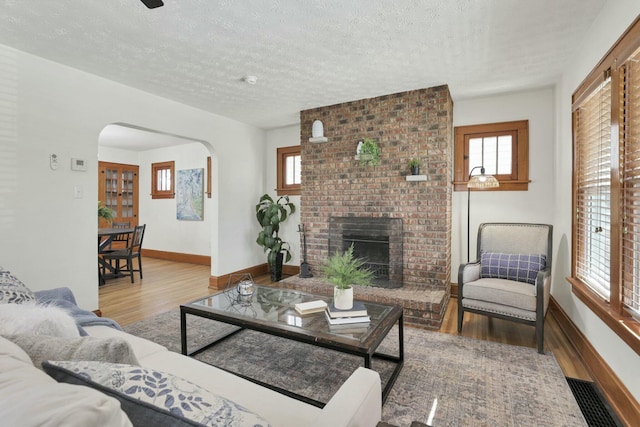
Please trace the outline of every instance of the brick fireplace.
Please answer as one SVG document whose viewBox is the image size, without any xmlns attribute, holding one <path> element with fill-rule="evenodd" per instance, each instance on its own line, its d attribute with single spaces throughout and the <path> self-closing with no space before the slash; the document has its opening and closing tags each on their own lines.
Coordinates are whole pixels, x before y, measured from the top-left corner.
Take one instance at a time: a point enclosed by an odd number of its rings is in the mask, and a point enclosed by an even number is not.
<svg viewBox="0 0 640 427">
<path fill-rule="evenodd" d="M 451 236 L 452 102 L 447 85 L 411 91 L 301 111 L 302 188 L 300 214 L 307 233 L 307 259 L 312 271 L 318 271 L 320 265 L 328 258 L 330 217 L 393 218 L 402 220 L 402 286 L 428 291 L 443 290 L 448 301 L 451 273 Z M 381 149 L 381 161 L 379 166 L 361 166 L 355 158 L 358 141 L 364 138 L 376 139 Z M 328 143 L 309 143 L 313 120 L 322 120 Z M 421 173 L 427 176 L 422 181 L 410 181 L 405 178 L 410 174 L 408 162 L 413 156 L 422 160 Z"/>
<path fill-rule="evenodd" d="M 330 216 L 329 221 L 329 253 L 343 252 L 352 246 L 354 257 L 365 260 L 365 267 L 374 272 L 375 278 L 372 285 L 385 288 L 397 288 L 403 286 L 403 223 L 401 218 L 375 217 L 364 217 L 352 216 L 344 217 Z"/>
</svg>

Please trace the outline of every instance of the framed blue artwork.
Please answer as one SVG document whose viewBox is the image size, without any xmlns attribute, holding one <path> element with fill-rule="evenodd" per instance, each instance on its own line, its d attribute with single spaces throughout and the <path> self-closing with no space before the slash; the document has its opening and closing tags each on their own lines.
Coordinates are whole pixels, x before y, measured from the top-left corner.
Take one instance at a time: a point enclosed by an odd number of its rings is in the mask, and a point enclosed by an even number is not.
<svg viewBox="0 0 640 427">
<path fill-rule="evenodd" d="M 196 169 L 178 170 L 176 177 L 176 194 L 177 220 L 194 221 L 202 221 L 204 218 L 204 199 L 203 184 L 204 168 Z"/>
</svg>

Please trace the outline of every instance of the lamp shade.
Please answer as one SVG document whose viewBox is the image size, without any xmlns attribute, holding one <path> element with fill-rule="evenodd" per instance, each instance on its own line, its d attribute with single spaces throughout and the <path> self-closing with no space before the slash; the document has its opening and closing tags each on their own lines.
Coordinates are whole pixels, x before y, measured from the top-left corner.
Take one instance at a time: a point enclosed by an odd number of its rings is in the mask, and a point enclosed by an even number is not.
<svg viewBox="0 0 640 427">
<path fill-rule="evenodd" d="M 474 175 L 469 178 L 467 185 L 467 187 L 471 189 L 494 188 L 499 187 L 499 182 L 493 175 L 489 175 L 482 173 L 479 175 Z"/>
</svg>

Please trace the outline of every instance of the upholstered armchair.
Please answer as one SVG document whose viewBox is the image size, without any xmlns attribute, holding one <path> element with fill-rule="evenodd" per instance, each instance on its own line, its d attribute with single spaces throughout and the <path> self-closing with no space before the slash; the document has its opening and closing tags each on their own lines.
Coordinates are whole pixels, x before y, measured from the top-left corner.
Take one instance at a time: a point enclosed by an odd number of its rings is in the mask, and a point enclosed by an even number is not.
<svg viewBox="0 0 640 427">
<path fill-rule="evenodd" d="M 535 326 L 537 349 L 539 353 L 543 353 L 544 321 L 549 301 L 551 281 L 552 251 L 552 226 L 543 224 L 511 223 L 484 223 L 479 226 L 477 242 L 477 261 L 460 265 L 458 276 L 458 332 L 462 331 L 464 312 L 471 312 Z"/>
</svg>

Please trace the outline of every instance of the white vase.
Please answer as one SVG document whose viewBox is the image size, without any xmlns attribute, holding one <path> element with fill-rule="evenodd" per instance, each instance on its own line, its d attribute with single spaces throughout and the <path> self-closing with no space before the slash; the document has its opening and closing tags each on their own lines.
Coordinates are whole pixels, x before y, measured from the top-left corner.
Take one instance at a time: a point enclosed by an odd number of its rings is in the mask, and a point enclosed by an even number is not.
<svg viewBox="0 0 640 427">
<path fill-rule="evenodd" d="M 348 310 L 353 307 L 353 286 L 345 289 L 341 289 L 337 287 L 334 287 L 334 304 L 337 309 Z"/>
<path fill-rule="evenodd" d="M 312 137 L 315 138 L 323 137 L 324 136 L 323 123 L 319 120 L 315 120 L 312 125 Z"/>
</svg>

